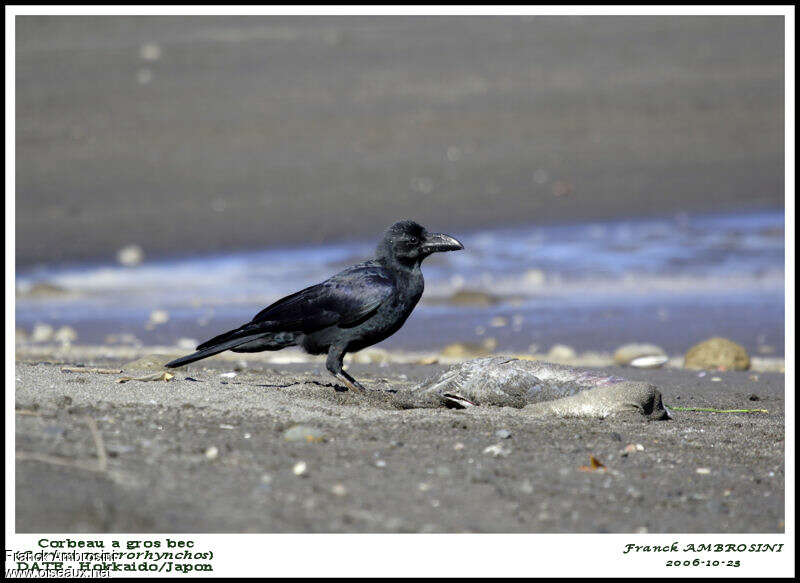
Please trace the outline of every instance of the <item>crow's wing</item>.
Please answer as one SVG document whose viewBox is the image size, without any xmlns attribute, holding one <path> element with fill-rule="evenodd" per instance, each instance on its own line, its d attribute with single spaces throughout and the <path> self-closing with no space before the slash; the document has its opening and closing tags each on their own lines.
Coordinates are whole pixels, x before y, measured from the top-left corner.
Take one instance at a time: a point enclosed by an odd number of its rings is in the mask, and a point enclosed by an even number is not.
<svg viewBox="0 0 800 583">
<path fill-rule="evenodd" d="M 392 277 L 382 266 L 371 264 L 362 264 L 350 268 L 321 283 L 303 290 L 279 300 L 258 313 L 247 327 L 257 325 L 268 330 L 311 332 L 334 325 L 346 327 L 355 325 L 372 315 L 395 291 Z"/>
<path fill-rule="evenodd" d="M 366 262 L 349 268 L 320 283 L 281 299 L 260 311 L 249 323 L 206 341 L 196 348 L 201 351 L 235 339 L 273 332 L 299 332 L 308 333 L 335 325 L 345 328 L 356 325 L 371 316 L 395 291 L 393 277 L 382 267 L 371 262 Z"/>
<path fill-rule="evenodd" d="M 317 285 L 307 288 L 277 301 L 260 312 L 253 318 L 252 322 L 289 331 L 310 332 L 334 325 L 342 327 L 352 326 L 371 316 L 395 291 L 392 277 L 384 268 L 374 265 L 362 264 L 350 268 Z"/>
<path fill-rule="evenodd" d="M 211 339 L 198 346 L 198 350 L 206 349 L 231 340 L 264 333 L 284 331 L 308 333 L 335 325 L 345 328 L 354 326 L 368 318 L 385 302 L 390 299 L 395 291 L 393 278 L 382 266 L 367 262 L 349 268 L 321 283 L 302 290 L 277 301 L 257 314 L 250 323 Z"/>
</svg>

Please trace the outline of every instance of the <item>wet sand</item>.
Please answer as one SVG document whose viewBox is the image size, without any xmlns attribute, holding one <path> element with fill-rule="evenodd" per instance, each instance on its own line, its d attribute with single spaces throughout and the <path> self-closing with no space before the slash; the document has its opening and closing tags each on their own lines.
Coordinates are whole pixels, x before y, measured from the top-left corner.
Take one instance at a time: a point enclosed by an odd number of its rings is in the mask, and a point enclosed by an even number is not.
<svg viewBox="0 0 800 583">
<path fill-rule="evenodd" d="M 469 228 L 781 207 L 784 203 L 783 20 L 778 17 L 576 17 L 418 18 L 243 18 L 17 17 L 16 43 L 16 258 L 19 266 L 75 260 L 112 260 L 123 245 L 138 244 L 152 257 L 370 238 L 396 220 L 410 216 L 435 229 L 451 232 Z"/>
<path fill-rule="evenodd" d="M 784 375 L 764 372 L 716 372 L 700 377 L 697 372 L 678 369 L 641 370 L 603 367 L 608 373 L 658 385 L 668 406 L 764 409 L 769 413 L 733 414 L 675 411 L 672 421 L 645 421 L 640 415 L 595 419 L 529 419 L 513 408 L 475 407 L 466 410 L 428 409 L 398 410 L 385 401 L 335 391 L 321 363 L 268 363 L 261 359 L 214 359 L 193 365 L 168 382 L 114 382 L 121 374 L 60 372 L 63 363 L 118 368 L 123 360 L 101 347 L 66 352 L 68 358 L 18 351 L 16 369 L 16 531 L 110 532 L 782 532 L 784 527 Z M 445 366 L 393 362 L 391 358 L 382 364 L 352 364 L 349 371 L 371 388 L 405 387 L 442 371 Z M 285 431 L 298 423 L 318 430 L 321 441 L 286 441 Z M 591 455 L 607 466 L 604 471 L 584 472 Z M 500 456 L 483 450 L 500 443 Z M 496 435 L 497 430 L 508 430 L 510 437 Z M 238 369 L 236 377 L 219 376 Z"/>
</svg>

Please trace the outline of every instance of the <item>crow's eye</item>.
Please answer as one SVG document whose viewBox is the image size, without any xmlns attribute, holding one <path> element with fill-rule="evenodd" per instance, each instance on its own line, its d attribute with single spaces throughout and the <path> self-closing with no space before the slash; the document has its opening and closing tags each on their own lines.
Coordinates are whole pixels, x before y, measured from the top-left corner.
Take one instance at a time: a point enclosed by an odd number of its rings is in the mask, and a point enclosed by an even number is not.
<svg viewBox="0 0 800 583">
<path fill-rule="evenodd" d="M 412 237 L 409 239 L 409 243 L 413 245 L 416 245 L 419 241 L 416 237 Z"/>
</svg>

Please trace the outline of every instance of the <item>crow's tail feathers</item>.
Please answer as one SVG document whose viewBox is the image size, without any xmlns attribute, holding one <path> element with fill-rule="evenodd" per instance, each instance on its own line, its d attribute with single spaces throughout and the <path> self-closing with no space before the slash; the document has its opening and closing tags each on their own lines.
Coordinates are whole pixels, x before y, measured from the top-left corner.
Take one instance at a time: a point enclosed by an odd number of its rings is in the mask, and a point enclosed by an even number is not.
<svg viewBox="0 0 800 583">
<path fill-rule="evenodd" d="M 197 347 L 199 350 L 194 353 L 174 360 L 164 365 L 169 368 L 176 368 L 208 357 L 233 348 L 251 341 L 259 337 L 259 334 L 250 334 L 252 335 L 242 336 L 235 338 L 210 346 L 211 340 Z"/>
<path fill-rule="evenodd" d="M 251 329 L 246 329 L 247 325 L 229 331 L 214 337 L 204 342 L 196 347 L 196 351 L 202 351 L 232 340 L 237 340 L 246 337 L 253 339 L 255 330 Z"/>
</svg>

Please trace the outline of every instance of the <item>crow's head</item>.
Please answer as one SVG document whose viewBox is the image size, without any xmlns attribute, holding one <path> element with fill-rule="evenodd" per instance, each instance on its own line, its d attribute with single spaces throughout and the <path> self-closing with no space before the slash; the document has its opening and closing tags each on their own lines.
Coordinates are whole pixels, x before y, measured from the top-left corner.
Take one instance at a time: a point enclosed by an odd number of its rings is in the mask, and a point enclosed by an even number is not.
<svg viewBox="0 0 800 583">
<path fill-rule="evenodd" d="M 436 252 L 440 252 L 460 250 L 464 248 L 462 244 L 454 238 L 444 234 L 429 234 L 424 227 L 411 220 L 404 220 L 396 223 L 387 229 L 383 239 L 380 243 L 377 251 L 379 257 L 390 258 L 406 264 L 420 262 L 426 257 Z"/>
</svg>

